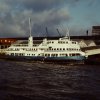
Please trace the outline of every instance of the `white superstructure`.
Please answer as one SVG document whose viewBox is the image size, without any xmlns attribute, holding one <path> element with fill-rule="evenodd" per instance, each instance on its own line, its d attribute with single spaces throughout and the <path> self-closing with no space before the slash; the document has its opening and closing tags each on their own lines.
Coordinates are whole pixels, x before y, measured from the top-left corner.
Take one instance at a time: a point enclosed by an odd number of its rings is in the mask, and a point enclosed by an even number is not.
<svg viewBox="0 0 100 100">
<path fill-rule="evenodd" d="M 33 38 L 31 35 L 28 40 L 28 44 L 13 44 L 8 48 L 7 48 L 5 52 L 6 52 L 6 55 L 16 56 L 31 57 L 35 58 L 38 57 L 38 58 L 41 57 L 48 58 L 52 57 L 56 58 L 63 57 L 69 58 L 67 57 L 74 57 L 79 56 L 77 57 L 84 56 L 85 56 L 85 53 L 80 50 L 80 46 L 79 46 L 78 42 L 74 41 L 72 41 L 67 37 L 60 38 L 57 40 L 49 40 L 45 39 L 47 38 L 43 39 L 43 42 L 39 44 L 34 44 L 33 39 Z"/>
</svg>

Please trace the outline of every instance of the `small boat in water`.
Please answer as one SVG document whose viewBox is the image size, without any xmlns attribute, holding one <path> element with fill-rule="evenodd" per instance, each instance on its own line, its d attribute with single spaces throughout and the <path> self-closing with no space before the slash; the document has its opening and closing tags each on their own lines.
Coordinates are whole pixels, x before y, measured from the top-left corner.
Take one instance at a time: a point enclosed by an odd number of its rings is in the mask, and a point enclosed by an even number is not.
<svg viewBox="0 0 100 100">
<path fill-rule="evenodd" d="M 74 62 L 80 62 L 85 60 L 85 53 L 81 51 L 80 47 L 78 43 L 78 42 L 70 40 L 70 37 L 68 36 L 63 37 L 56 40 L 47 40 L 47 38 L 43 39 L 43 41 L 39 44 L 34 44 L 33 37 L 31 35 L 31 29 L 30 31 L 30 35 L 28 39 L 28 43 L 26 44 L 11 44 L 11 46 L 5 50 L 5 52 L 6 58 L 10 59 L 23 60 L 40 61 L 49 62 L 56 62 L 60 63 L 65 62 L 65 63 Z M 69 30 L 68 33 L 69 35 Z"/>
</svg>

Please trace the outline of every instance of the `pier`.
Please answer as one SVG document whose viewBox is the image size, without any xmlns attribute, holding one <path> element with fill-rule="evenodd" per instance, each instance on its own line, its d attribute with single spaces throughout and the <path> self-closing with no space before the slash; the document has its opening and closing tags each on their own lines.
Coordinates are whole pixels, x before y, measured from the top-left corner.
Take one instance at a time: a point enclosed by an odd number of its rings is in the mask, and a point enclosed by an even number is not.
<svg viewBox="0 0 100 100">
<path fill-rule="evenodd" d="M 100 48 L 96 49 L 87 50 L 85 51 L 86 55 L 86 56 L 97 55 L 95 54 L 100 54 Z"/>
<path fill-rule="evenodd" d="M 82 48 L 82 52 L 83 50 L 86 54 L 86 56 L 97 55 L 95 54 L 100 54 L 100 46 L 94 46 L 90 47 Z"/>
</svg>

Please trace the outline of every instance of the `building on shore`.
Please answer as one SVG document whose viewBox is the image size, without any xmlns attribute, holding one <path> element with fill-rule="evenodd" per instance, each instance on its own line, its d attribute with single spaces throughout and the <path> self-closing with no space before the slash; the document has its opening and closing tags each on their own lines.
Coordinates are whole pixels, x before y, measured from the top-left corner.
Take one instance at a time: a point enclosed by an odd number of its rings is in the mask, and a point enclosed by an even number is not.
<svg viewBox="0 0 100 100">
<path fill-rule="evenodd" d="M 88 40 L 80 39 L 76 39 L 76 40 L 79 44 L 81 48 L 91 47 L 94 46 L 92 47 L 96 46 L 96 43 L 92 40 Z"/>
<path fill-rule="evenodd" d="M 9 47 L 10 45 L 16 41 L 18 40 L 14 38 L 0 38 L 0 49 L 3 49 Z"/>
<path fill-rule="evenodd" d="M 92 35 L 99 35 L 100 37 L 100 26 L 92 26 Z"/>
</svg>

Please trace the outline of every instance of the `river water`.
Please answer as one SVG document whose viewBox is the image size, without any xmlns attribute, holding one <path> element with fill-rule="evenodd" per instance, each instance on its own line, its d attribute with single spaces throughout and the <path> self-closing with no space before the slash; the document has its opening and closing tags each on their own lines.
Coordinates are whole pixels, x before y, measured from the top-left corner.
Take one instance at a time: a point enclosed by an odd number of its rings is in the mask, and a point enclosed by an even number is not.
<svg viewBox="0 0 100 100">
<path fill-rule="evenodd" d="M 100 100 L 100 66 L 90 65 L 83 65 L 77 66 L 65 65 L 49 64 L 37 62 L 36 63 L 24 62 L 9 61 L 5 60 L 0 60 L 0 100 Z"/>
</svg>

